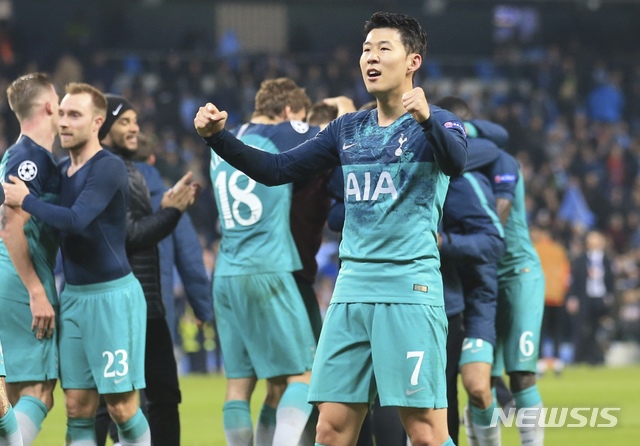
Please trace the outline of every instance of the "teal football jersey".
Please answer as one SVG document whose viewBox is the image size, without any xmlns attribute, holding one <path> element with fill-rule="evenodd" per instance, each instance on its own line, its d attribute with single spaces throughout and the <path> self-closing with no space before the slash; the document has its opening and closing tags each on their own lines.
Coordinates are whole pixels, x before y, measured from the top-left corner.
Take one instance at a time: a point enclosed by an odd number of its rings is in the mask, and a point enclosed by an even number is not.
<svg viewBox="0 0 640 446">
<path fill-rule="evenodd" d="M 257 182 L 245 174 L 231 166 L 212 151 L 210 173 L 219 214 L 220 228 L 222 235 L 215 272 L 215 276 L 228 276 L 267 273 L 292 272 L 303 268 L 290 229 L 290 211 L 292 191 L 292 184 L 269 187 Z M 318 129 L 299 122 L 287 122 L 276 125 L 250 124 L 240 128 L 238 136 L 244 143 L 269 153 L 277 153 L 295 146 L 315 134 Z"/>
<path fill-rule="evenodd" d="M 0 164 L 0 179 L 7 182 L 10 174 L 24 181 L 32 194 L 49 203 L 54 204 L 59 204 L 60 178 L 57 164 L 51 153 L 26 136 L 21 136 L 17 142 L 7 150 Z M 43 285 L 51 303 L 56 305 L 58 301 L 53 271 L 56 263 L 56 257 L 59 247 L 59 234 L 55 229 L 35 217 L 31 217 L 25 225 L 24 230 L 35 271 Z M 0 239 L 0 268 L 2 279 L 2 296 L 8 299 L 24 302 L 29 302 L 29 295 L 13 265 L 6 247 Z"/>
<path fill-rule="evenodd" d="M 422 128 L 410 114 L 406 114 L 387 127 L 380 127 L 377 122 L 377 111 L 360 116 L 359 120 L 344 121 L 340 134 L 341 161 L 345 184 L 345 222 L 340 250 L 342 263 L 332 302 L 371 302 L 443 304 L 443 291 L 436 231 L 440 221 L 450 178 L 443 174 L 435 161 L 434 154 Z"/>
</svg>

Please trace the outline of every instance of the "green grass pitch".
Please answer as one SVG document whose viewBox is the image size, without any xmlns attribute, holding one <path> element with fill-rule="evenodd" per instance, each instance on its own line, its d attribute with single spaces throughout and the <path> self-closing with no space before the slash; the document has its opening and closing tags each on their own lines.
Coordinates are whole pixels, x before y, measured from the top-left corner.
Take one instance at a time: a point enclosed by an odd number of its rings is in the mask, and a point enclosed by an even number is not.
<svg viewBox="0 0 640 446">
<path fill-rule="evenodd" d="M 630 446 L 640 444 L 640 366 L 619 368 L 603 368 L 569 367 L 559 376 L 548 374 L 539 379 L 539 386 L 546 407 L 620 407 L 621 411 L 617 412 L 618 426 L 611 428 L 548 428 L 545 432 L 545 446 L 564 446 L 569 445 L 588 446 L 605 445 Z M 191 375 L 181 379 L 183 402 L 181 406 L 182 444 L 186 446 L 210 446 L 225 445 L 222 427 L 222 407 L 225 390 L 224 377 L 219 375 Z M 58 446 L 64 444 L 65 426 L 64 406 L 62 392 L 58 389 L 56 393 L 56 405 L 44 423 L 43 428 L 34 445 L 39 446 Z M 503 446 L 519 446 L 516 427 L 503 428 Z M 257 389 L 252 402 L 252 414 L 257 415 L 265 391 L 262 383 Z M 462 430 L 460 446 L 466 446 Z"/>
</svg>

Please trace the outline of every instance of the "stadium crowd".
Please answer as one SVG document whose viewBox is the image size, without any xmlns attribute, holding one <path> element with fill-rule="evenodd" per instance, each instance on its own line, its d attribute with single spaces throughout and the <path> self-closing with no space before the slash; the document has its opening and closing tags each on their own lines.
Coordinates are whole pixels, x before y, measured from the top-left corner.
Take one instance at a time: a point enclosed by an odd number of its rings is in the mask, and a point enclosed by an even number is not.
<svg viewBox="0 0 640 446">
<path fill-rule="evenodd" d="M 506 149 L 519 160 L 526 180 L 529 225 L 547 230 L 574 263 L 585 249 L 586 234 L 593 229 L 604 234 L 615 280 L 614 292 L 606 298 L 608 317 L 601 321 L 597 338 L 603 345 L 614 339 L 640 341 L 640 113 L 640 63 L 588 51 L 574 43 L 549 45 L 536 51 L 524 52 L 507 45 L 497 50 L 492 61 L 471 61 L 465 64 L 442 64 L 428 58 L 417 82 L 431 99 L 455 94 L 468 101 L 475 117 L 489 119 L 504 126 L 511 136 Z M 357 108 L 372 99 L 363 87 L 353 48 L 337 47 L 319 57 L 288 55 L 243 55 L 234 48 L 219 48 L 214 58 L 211 51 L 172 51 L 161 57 L 132 53 L 125 56 L 82 47 L 80 37 L 69 42 L 70 52 L 53 56 L 20 49 L 4 31 L 0 55 L 0 90 L 4 91 L 10 81 L 21 74 L 38 70 L 49 72 L 58 89 L 72 81 L 83 81 L 128 98 L 137 111 L 141 132 L 157 153 L 157 166 L 169 185 L 175 183 L 187 169 L 194 172 L 196 181 L 207 186 L 198 201 L 189 211 L 205 247 L 206 263 L 211 271 L 215 262 L 215 245 L 219 235 L 209 222 L 215 221 L 215 205 L 208 179 L 209 150 L 193 130 L 193 118 L 199 105 L 210 100 L 229 112 L 229 128 L 247 120 L 253 110 L 253 100 L 262 79 L 288 76 L 305 88 L 312 101 L 344 95 L 352 98 Z M 0 154 L 14 142 L 20 130 L 3 94 L 0 98 Z M 336 272 L 329 253 L 321 284 L 329 283 Z M 572 345 L 576 334 L 566 329 L 559 341 Z M 560 277 L 558 287 L 568 294 L 569 277 Z M 327 232 L 328 247 L 335 243 L 337 235 Z M 572 326 L 580 327 L 577 312 Z"/>
</svg>

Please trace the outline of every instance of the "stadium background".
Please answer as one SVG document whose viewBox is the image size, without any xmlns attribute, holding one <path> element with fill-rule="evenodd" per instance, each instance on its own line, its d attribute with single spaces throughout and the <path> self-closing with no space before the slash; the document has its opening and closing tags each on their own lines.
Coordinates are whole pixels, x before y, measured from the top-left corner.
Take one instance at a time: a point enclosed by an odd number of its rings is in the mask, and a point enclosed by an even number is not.
<svg viewBox="0 0 640 446">
<path fill-rule="evenodd" d="M 640 54 L 639 0 L 556 0 L 519 1 L 407 0 L 403 1 L 353 0 L 239 1 L 173 0 L 0 0 L 0 89 L 4 92 L 9 81 L 25 72 L 39 70 L 51 73 L 60 90 L 69 81 L 84 81 L 131 99 L 138 111 L 143 133 L 158 155 L 158 167 L 170 183 L 178 179 L 187 168 L 197 173 L 202 184 L 208 185 L 208 151 L 193 132 L 192 120 L 198 105 L 210 100 L 229 111 L 232 124 L 246 120 L 253 108 L 253 97 L 261 79 L 288 75 L 305 87 L 313 100 L 345 94 L 359 106 L 371 99 L 363 88 L 357 63 L 364 21 L 376 10 L 392 10 L 411 14 L 419 19 L 429 34 L 429 53 L 418 81 L 432 101 L 449 94 L 462 95 L 471 105 L 475 115 L 502 123 L 512 134 L 507 150 L 517 156 L 526 178 L 530 224 L 547 228 L 574 259 L 582 250 L 585 231 L 593 227 L 606 233 L 616 276 L 616 298 L 610 323 L 599 336 L 603 343 L 624 352 L 611 362 L 633 362 L 640 335 Z M 184 371 L 217 371 L 221 363 L 215 353 L 215 333 L 211 328 L 199 333 L 190 321 L 188 308 L 180 326 Z M 209 186 L 191 213 L 203 241 L 207 266 L 213 270 L 217 237 L 215 207 Z M 328 233 L 322 252 L 318 291 L 323 304 L 327 304 L 335 272 L 335 234 Z M 2 94 L 0 98 L 0 153 L 5 151 L 18 135 L 18 125 Z M 184 299 L 178 289 L 176 305 L 184 307 Z M 638 390 L 637 382 L 628 380 L 629 386 Z"/>
</svg>

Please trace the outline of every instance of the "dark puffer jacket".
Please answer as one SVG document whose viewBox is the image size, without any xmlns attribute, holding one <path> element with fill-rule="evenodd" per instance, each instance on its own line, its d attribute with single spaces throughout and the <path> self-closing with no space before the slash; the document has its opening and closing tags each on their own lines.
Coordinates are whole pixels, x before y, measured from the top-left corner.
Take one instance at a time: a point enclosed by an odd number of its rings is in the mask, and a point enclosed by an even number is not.
<svg viewBox="0 0 640 446">
<path fill-rule="evenodd" d="M 132 161 L 124 158 L 129 174 L 129 185 L 130 195 L 127 213 L 127 227 L 126 246 L 127 254 L 133 273 L 142 286 L 147 303 L 147 318 L 163 318 L 165 314 L 161 291 L 159 254 L 157 244 L 163 239 L 172 233 L 179 221 L 182 214 L 178 209 L 169 207 L 153 212 L 149 191 L 143 175 L 134 165 Z"/>
</svg>

